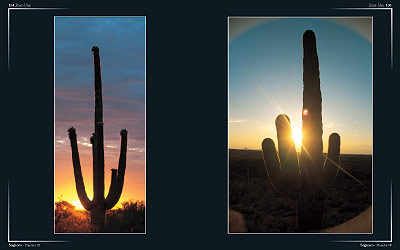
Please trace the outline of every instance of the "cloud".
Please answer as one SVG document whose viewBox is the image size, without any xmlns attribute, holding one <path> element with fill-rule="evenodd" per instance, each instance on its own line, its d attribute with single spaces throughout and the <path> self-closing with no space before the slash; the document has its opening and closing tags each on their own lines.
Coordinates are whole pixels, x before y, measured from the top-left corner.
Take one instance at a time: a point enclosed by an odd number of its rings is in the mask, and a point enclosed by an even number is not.
<svg viewBox="0 0 400 250">
<path fill-rule="evenodd" d="M 229 120 L 229 123 L 239 123 L 244 122 L 247 120 L 241 119 L 232 119 L 234 120 Z"/>
<path fill-rule="evenodd" d="M 67 129 L 71 126 L 76 127 L 79 144 L 90 151 L 91 146 L 88 140 L 94 130 L 94 78 L 92 46 L 97 45 L 100 49 L 100 53 L 102 76 L 104 136 L 107 153 L 118 155 L 120 146 L 120 130 L 125 127 L 128 131 L 128 147 L 136 149 L 143 149 L 145 138 L 145 33 L 144 18 L 118 17 L 56 17 L 55 24 L 55 128 L 57 152 L 70 154 L 69 143 L 67 136 Z M 144 159 L 138 151 L 133 151 L 136 159 Z"/>
</svg>

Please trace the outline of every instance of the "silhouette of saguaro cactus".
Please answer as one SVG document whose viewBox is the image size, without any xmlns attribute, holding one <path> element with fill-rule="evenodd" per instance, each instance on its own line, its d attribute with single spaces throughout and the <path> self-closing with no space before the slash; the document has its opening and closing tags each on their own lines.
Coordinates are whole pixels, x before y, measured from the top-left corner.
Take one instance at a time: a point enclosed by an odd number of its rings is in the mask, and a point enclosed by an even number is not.
<svg viewBox="0 0 400 250">
<path fill-rule="evenodd" d="M 289 117 L 283 114 L 279 115 L 276 120 L 276 124 L 278 143 L 279 159 L 278 157 L 273 140 L 269 138 L 264 139 L 262 146 L 265 166 L 267 170 L 269 178 L 274 188 L 279 192 L 292 198 L 297 199 L 297 224 L 299 232 L 313 231 L 322 228 L 323 202 L 326 196 L 327 190 L 335 180 L 337 174 L 340 155 L 340 136 L 336 133 L 332 133 L 329 138 L 329 147 L 327 155 L 324 162 L 323 158 L 322 127 L 322 100 L 320 88 L 319 67 L 315 35 L 311 30 L 307 30 L 303 35 L 303 94 L 302 129 L 303 135 L 301 153 L 299 162 L 297 155 L 294 142 L 292 138 L 292 134 Z"/>
<path fill-rule="evenodd" d="M 76 187 L 79 198 L 83 206 L 91 215 L 91 221 L 94 232 L 100 232 L 104 230 L 105 215 L 105 211 L 112 208 L 117 204 L 122 192 L 126 167 L 127 141 L 127 129 L 122 129 L 120 133 L 121 137 L 121 148 L 118 169 L 112 169 L 111 182 L 108 195 L 105 199 L 104 194 L 104 146 L 103 123 L 103 113 L 102 90 L 101 72 L 99 48 L 95 46 L 92 49 L 94 57 L 94 66 L 95 106 L 95 131 L 90 139 L 92 147 L 93 161 L 93 198 L 91 201 L 87 196 L 81 170 L 77 141 L 76 129 L 72 127 L 68 129 L 68 132 L 71 144 L 73 165 Z"/>
</svg>

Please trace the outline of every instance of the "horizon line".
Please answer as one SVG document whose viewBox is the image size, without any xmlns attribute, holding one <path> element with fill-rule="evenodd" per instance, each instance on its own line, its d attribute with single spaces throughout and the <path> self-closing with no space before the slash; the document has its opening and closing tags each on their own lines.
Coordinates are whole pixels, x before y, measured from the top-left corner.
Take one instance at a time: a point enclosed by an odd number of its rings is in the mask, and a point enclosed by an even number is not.
<svg viewBox="0 0 400 250">
<path fill-rule="evenodd" d="M 248 149 L 242 148 L 228 148 L 228 150 L 234 150 L 251 151 L 261 151 L 262 153 L 262 149 L 256 149 L 246 148 Z M 340 155 L 371 155 L 371 156 L 374 154 L 370 153 L 340 153 Z M 327 152 L 323 152 L 323 154 L 327 154 Z M 298 152 L 296 153 L 300 153 L 302 152 Z"/>
</svg>

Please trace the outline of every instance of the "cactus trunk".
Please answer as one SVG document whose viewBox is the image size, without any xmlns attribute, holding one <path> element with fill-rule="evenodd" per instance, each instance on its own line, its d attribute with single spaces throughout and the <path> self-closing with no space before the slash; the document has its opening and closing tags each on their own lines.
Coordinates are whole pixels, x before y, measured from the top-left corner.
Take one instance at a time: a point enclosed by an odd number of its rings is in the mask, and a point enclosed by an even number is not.
<svg viewBox="0 0 400 250">
<path fill-rule="evenodd" d="M 299 232 L 305 232 L 317 230 L 322 228 L 322 222 L 325 196 L 329 187 L 335 179 L 338 171 L 336 164 L 339 164 L 340 152 L 340 138 L 338 134 L 332 133 L 329 138 L 329 149 L 324 163 L 323 157 L 322 126 L 322 100 L 320 87 L 319 68 L 315 34 L 311 30 L 307 30 L 303 36 L 303 109 L 302 113 L 303 129 L 303 136 L 300 160 L 297 164 L 297 157 L 292 136 L 289 117 L 282 114 L 277 117 L 276 122 L 278 140 L 279 156 L 279 160 L 275 150 L 275 145 L 272 139 L 268 138 L 264 139 L 262 146 L 265 166 L 267 170 L 269 178 L 274 188 L 279 192 L 287 196 L 297 199 L 297 224 Z"/>
<path fill-rule="evenodd" d="M 322 121 L 322 108 L 321 103 L 322 101 L 320 87 L 319 68 L 319 64 L 316 45 L 316 39 L 314 34 L 310 29 L 303 34 L 303 99 L 302 126 L 303 137 L 300 161 L 300 170 L 303 176 L 303 190 L 299 193 L 298 202 L 298 219 L 299 231 L 307 231 L 322 228 L 323 198 L 322 191 L 323 164 Z"/>
<path fill-rule="evenodd" d="M 103 113 L 102 92 L 101 69 L 99 49 L 96 47 L 91 48 L 93 52 L 94 72 L 94 80 L 95 102 L 95 120 L 94 125 L 95 127 L 94 140 L 96 152 L 93 156 L 96 161 L 96 165 L 93 165 L 93 205 L 91 213 L 91 220 L 93 227 L 94 231 L 102 231 L 104 226 L 105 209 L 104 206 L 104 146 L 103 119 Z"/>
<path fill-rule="evenodd" d="M 90 212 L 91 216 L 92 232 L 100 232 L 104 231 L 105 217 L 106 210 L 114 207 L 117 203 L 122 193 L 126 165 L 127 143 L 127 132 L 125 129 L 121 130 L 121 149 L 118 170 L 112 169 L 111 183 L 109 193 L 106 199 L 104 196 L 105 191 L 104 182 L 104 144 L 103 121 L 102 83 L 101 78 L 101 72 L 99 48 L 95 46 L 92 48 L 94 59 L 94 68 L 95 110 L 95 122 L 94 120 L 95 131 L 90 139 L 92 145 L 93 163 L 93 198 L 91 202 L 87 196 L 82 175 L 78 150 L 76 130 L 72 127 L 68 130 L 71 143 L 73 164 L 75 180 L 78 196 L 84 208 Z"/>
</svg>

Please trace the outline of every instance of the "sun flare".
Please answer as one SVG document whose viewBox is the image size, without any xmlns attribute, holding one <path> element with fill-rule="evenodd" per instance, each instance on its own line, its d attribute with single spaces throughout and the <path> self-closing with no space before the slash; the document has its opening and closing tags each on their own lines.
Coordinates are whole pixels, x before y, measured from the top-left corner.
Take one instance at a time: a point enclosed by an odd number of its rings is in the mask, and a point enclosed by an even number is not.
<svg viewBox="0 0 400 250">
<path fill-rule="evenodd" d="M 79 200 L 77 200 L 73 202 L 70 203 L 75 206 L 75 209 L 80 210 L 84 210 L 84 208 Z"/>
<path fill-rule="evenodd" d="M 291 126 L 292 128 L 292 137 L 294 141 L 296 147 L 299 148 L 301 147 L 302 139 L 303 135 L 302 134 L 302 127 L 297 125 L 293 125 Z"/>
</svg>

